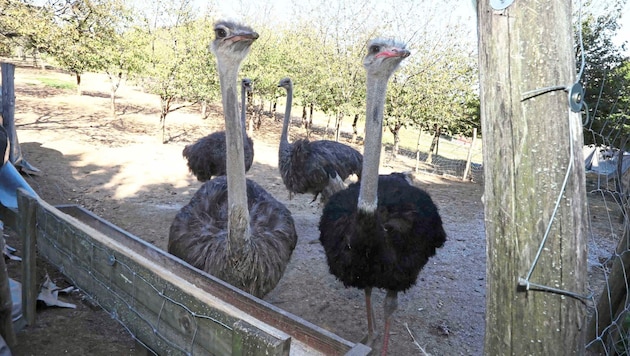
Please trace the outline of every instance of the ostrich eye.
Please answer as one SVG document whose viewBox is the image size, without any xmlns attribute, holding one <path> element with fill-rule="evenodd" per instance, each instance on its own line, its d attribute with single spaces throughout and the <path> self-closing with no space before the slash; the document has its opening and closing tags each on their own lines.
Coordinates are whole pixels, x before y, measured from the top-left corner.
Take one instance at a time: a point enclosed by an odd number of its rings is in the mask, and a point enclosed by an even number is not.
<svg viewBox="0 0 630 356">
<path fill-rule="evenodd" d="M 379 52 L 380 52 L 380 46 L 376 45 L 372 45 L 369 50 L 370 53 L 375 54 Z"/>
<path fill-rule="evenodd" d="M 223 38 L 227 36 L 227 31 L 225 29 L 221 28 L 217 28 L 216 30 L 215 28 L 215 34 L 217 38 Z"/>
</svg>

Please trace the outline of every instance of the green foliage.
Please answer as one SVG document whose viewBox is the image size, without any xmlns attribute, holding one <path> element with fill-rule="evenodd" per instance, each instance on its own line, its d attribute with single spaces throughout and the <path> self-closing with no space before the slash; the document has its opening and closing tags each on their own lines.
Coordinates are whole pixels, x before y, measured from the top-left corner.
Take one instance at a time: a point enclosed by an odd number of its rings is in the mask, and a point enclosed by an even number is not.
<svg viewBox="0 0 630 356">
<path fill-rule="evenodd" d="M 116 0 L 98 0 L 94 1 L 86 0 L 68 2 L 50 2 L 46 7 L 55 14 L 55 21 L 56 27 L 51 31 L 53 38 L 46 50 L 62 68 L 79 75 L 88 71 L 101 71 L 108 67 L 109 58 L 103 54 L 111 54 L 116 46 L 120 45 L 120 31 L 125 30 L 118 27 L 128 18 L 122 1 Z"/>
<path fill-rule="evenodd" d="M 0 43 L 9 48 L 16 45 L 22 47 L 24 51 L 41 52 L 46 52 L 57 37 L 56 32 L 55 15 L 50 8 L 40 6 L 36 6 L 30 1 L 6 0 L 0 0 Z"/>
<path fill-rule="evenodd" d="M 588 120 L 584 137 L 586 143 L 610 144 L 619 147 L 621 141 L 613 142 L 604 142 L 613 139 L 621 140 L 630 133 L 625 124 L 625 117 L 629 107 L 630 94 L 629 90 L 630 80 L 628 73 L 628 57 L 622 53 L 622 49 L 614 45 L 612 40 L 619 28 L 620 9 L 625 5 L 626 0 L 617 0 L 611 4 L 612 9 L 606 9 L 597 15 L 589 11 L 589 5 L 584 6 L 580 26 L 574 27 L 581 30 L 582 41 L 580 45 L 580 32 L 576 34 L 577 43 L 576 62 L 585 91 L 584 100 L 588 107 Z"/>
<path fill-rule="evenodd" d="M 365 114 L 365 74 L 362 63 L 367 40 L 379 36 L 404 38 L 413 53 L 391 83 L 387 103 L 385 124 L 394 133 L 402 128 L 432 128 L 436 124 L 453 133 L 467 133 L 479 125 L 475 57 L 458 39 L 464 36 L 457 25 L 449 26 L 449 30 L 438 34 L 435 29 L 435 18 L 441 14 L 432 3 L 402 0 L 395 4 L 374 0 L 362 0 L 358 2 L 332 2 L 316 1 L 294 4 L 295 13 L 291 19 L 281 23 L 269 21 L 273 9 L 264 4 L 254 4 L 244 15 L 255 20 L 247 20 L 260 35 L 242 66 L 241 76 L 253 78 L 255 95 L 272 103 L 285 93 L 277 88 L 278 80 L 289 75 L 295 84 L 295 105 L 310 106 L 336 118 Z M 88 71 L 108 72 L 115 92 L 116 81 L 127 76 L 135 79 L 149 92 L 159 95 L 162 105 L 160 120 L 163 124 L 168 113 L 196 102 L 221 100 L 215 59 L 208 49 L 213 38 L 214 8 L 208 3 L 207 12 L 198 11 L 191 0 L 180 0 L 172 2 L 134 2 L 135 8 L 128 8 L 122 0 L 49 0 L 44 6 L 34 7 L 23 1 L 1 0 L 0 33 L 17 32 L 22 45 L 52 55 L 63 68 L 78 74 Z M 376 12 L 380 21 L 373 21 Z"/>
<path fill-rule="evenodd" d="M 393 135 L 396 143 L 400 129 L 412 127 L 434 132 L 435 130 L 446 131 L 451 134 L 471 134 L 473 129 L 480 126 L 479 112 L 479 99 L 474 87 L 477 75 L 474 57 L 458 46 L 440 47 L 429 47 L 419 43 L 419 48 L 410 58 L 410 62 L 397 73 L 391 83 L 387 98 L 387 105 L 385 113 L 385 124 Z"/>
</svg>

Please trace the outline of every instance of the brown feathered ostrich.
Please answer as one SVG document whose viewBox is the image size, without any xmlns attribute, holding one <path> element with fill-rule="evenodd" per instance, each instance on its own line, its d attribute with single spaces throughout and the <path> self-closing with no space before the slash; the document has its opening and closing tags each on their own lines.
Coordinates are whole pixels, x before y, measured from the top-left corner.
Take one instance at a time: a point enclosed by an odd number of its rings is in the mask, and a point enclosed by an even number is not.
<svg viewBox="0 0 630 356">
<path fill-rule="evenodd" d="M 348 188 L 333 195 L 325 206 L 319 225 L 321 242 L 324 248 L 330 270 L 344 285 L 364 289 L 366 302 L 368 332 L 367 339 L 369 343 L 374 342 L 374 315 L 371 302 L 371 288 L 382 288 L 387 290 L 384 306 L 385 325 L 381 351 L 384 356 L 387 352 L 391 316 L 397 307 L 397 293 L 408 289 L 414 285 L 420 271 L 427 262 L 445 242 L 446 236 L 438 210 L 427 192 L 411 185 L 405 174 L 397 173 L 382 176 L 378 174 L 381 143 L 383 113 L 388 80 L 403 59 L 410 55 L 403 45 L 391 40 L 377 39 L 370 42 L 363 64 L 367 72 L 367 107 L 363 170 L 360 183 L 351 184 Z"/>
<path fill-rule="evenodd" d="M 188 204 L 179 211 L 170 228 L 168 249 L 170 253 L 207 272 L 257 297 L 262 297 L 274 288 L 282 276 L 297 241 L 297 236 L 290 211 L 255 182 L 246 179 L 243 155 L 243 132 L 238 112 L 237 79 L 240 64 L 249 51 L 251 45 L 259 36 L 249 27 L 231 22 L 221 21 L 214 25 L 215 38 L 211 48 L 216 57 L 221 89 L 226 129 L 227 175 L 218 177 L 204 183 Z"/>
<path fill-rule="evenodd" d="M 201 182 L 205 182 L 215 176 L 226 175 L 226 131 L 218 131 L 198 139 L 195 143 L 185 146 L 182 152 L 183 157 L 187 160 L 187 164 L 190 172 Z M 252 81 L 248 77 L 241 80 L 241 93 L 242 105 L 241 116 L 244 141 L 244 159 L 246 173 L 251 168 L 254 156 L 253 141 L 246 133 L 245 125 L 246 117 L 246 92 L 251 92 L 252 88 Z"/>
<path fill-rule="evenodd" d="M 284 185 L 290 193 L 309 193 L 314 194 L 313 202 L 321 192 L 322 202 L 326 202 L 330 195 L 346 187 L 343 181 L 347 179 L 350 175 L 355 174 L 360 178 L 363 160 L 361 153 L 349 146 L 335 141 L 325 140 L 311 141 L 307 139 L 299 139 L 292 143 L 288 142 L 288 129 L 290 120 L 293 92 L 293 84 L 290 78 L 283 78 L 277 86 L 286 89 L 287 95 L 285 113 L 279 147 L 279 169 Z"/>
</svg>

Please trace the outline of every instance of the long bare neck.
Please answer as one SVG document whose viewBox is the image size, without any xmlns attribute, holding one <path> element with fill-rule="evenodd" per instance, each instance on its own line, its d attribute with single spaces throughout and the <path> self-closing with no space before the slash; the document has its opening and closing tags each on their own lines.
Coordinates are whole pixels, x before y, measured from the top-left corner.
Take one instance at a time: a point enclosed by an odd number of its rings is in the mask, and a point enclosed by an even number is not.
<svg viewBox="0 0 630 356">
<path fill-rule="evenodd" d="M 249 225 L 250 220 L 247 202 L 246 182 L 244 160 L 243 137 L 242 123 L 239 117 L 237 91 L 237 76 L 240 65 L 232 63 L 223 63 L 219 61 L 218 65 L 226 130 L 226 168 L 228 187 L 228 234 L 229 248 L 237 250 L 247 242 L 250 236 Z"/>
<path fill-rule="evenodd" d="M 382 125 L 386 91 L 388 82 L 388 78 L 382 78 L 368 74 L 367 81 L 366 106 L 367 106 L 366 117 L 366 127 L 363 157 L 363 163 L 358 202 L 358 206 L 359 210 L 370 213 L 375 212 L 378 204 L 378 198 L 377 194 L 380 157 L 382 137 Z"/>
<path fill-rule="evenodd" d="M 286 88 L 287 94 L 285 113 L 281 135 L 281 144 L 288 144 L 288 130 L 290 121 L 292 101 L 292 89 L 290 86 Z"/>
<path fill-rule="evenodd" d="M 241 119 L 242 133 L 245 138 L 246 132 L 246 128 L 245 130 L 246 124 L 246 116 L 247 100 L 246 89 L 244 85 L 241 85 L 241 99 L 242 103 L 241 108 Z"/>
</svg>

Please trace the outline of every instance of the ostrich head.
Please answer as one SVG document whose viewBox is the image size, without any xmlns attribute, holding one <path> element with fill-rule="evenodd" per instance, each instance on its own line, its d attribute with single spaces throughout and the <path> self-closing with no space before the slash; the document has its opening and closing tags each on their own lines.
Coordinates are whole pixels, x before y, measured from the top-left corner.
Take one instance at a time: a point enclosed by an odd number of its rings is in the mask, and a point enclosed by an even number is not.
<svg viewBox="0 0 630 356">
<path fill-rule="evenodd" d="M 278 87 L 281 87 L 287 89 L 292 89 L 292 81 L 291 79 L 287 77 L 280 80 L 278 84 Z"/>
<path fill-rule="evenodd" d="M 214 26 L 215 39 L 212 43 L 211 50 L 215 55 L 219 61 L 225 60 L 234 63 L 239 63 L 246 57 L 249 52 L 251 44 L 259 37 L 258 33 L 252 30 L 250 27 L 233 22 L 227 21 L 218 21 Z"/>
<path fill-rule="evenodd" d="M 246 91 L 247 92 L 251 93 L 253 89 L 253 84 L 251 79 L 247 78 L 243 78 L 242 80 L 242 84 Z"/>
<path fill-rule="evenodd" d="M 404 44 L 391 39 L 379 39 L 381 38 L 372 40 L 368 44 L 368 52 L 364 59 L 363 64 L 367 72 L 368 76 L 372 75 L 377 76 L 384 76 L 388 79 L 398 67 L 402 60 L 410 55 L 410 51 L 406 49 Z"/>
</svg>

